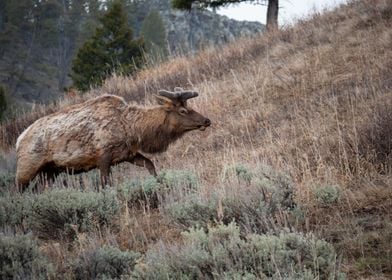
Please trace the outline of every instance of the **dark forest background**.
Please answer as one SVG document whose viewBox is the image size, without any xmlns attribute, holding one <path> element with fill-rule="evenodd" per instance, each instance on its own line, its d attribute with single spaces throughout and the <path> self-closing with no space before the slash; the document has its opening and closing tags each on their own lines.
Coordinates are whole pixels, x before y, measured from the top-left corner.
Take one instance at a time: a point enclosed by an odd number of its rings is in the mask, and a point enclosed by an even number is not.
<svg viewBox="0 0 392 280">
<path fill-rule="evenodd" d="M 0 86 L 3 93 L 2 97 L 7 101 L 8 106 L 28 106 L 32 103 L 47 103 L 61 96 L 72 84 L 70 73 L 72 65 L 78 50 L 94 33 L 99 24 L 99 20 L 111 4 L 113 0 L 80 0 L 76 1 L 68 0 L 0 0 Z M 127 16 L 128 24 L 132 31 L 134 38 L 142 37 L 146 47 L 145 51 L 153 58 L 158 53 L 162 56 L 171 56 L 198 50 L 207 45 L 221 44 L 232 40 L 241 35 L 250 35 L 262 30 L 261 24 L 252 22 L 238 22 L 218 15 L 210 11 L 199 11 L 185 12 L 172 9 L 169 0 L 160 1 L 156 0 L 121 0 Z"/>
</svg>

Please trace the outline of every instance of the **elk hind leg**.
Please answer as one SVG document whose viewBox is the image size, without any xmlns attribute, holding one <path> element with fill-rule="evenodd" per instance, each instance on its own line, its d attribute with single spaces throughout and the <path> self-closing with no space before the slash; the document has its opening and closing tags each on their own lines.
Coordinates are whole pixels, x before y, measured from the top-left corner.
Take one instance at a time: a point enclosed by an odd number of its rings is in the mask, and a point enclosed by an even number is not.
<svg viewBox="0 0 392 280">
<path fill-rule="evenodd" d="M 111 185 L 110 174 L 111 176 L 111 162 L 112 158 L 111 154 L 107 154 L 109 153 L 102 155 L 99 161 L 99 164 L 98 164 L 100 172 L 100 178 L 102 187 L 105 188 L 106 185 Z"/>
</svg>

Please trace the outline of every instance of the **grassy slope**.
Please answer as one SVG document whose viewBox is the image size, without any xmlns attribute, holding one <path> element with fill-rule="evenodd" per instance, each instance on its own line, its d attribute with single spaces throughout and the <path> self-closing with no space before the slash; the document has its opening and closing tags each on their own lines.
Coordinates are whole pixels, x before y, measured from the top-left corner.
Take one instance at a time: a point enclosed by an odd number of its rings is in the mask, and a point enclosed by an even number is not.
<svg viewBox="0 0 392 280">
<path fill-rule="evenodd" d="M 189 78 L 204 95 L 195 106 L 213 120 L 214 126 L 207 135 L 195 133 L 178 144 L 165 156 L 165 165 L 179 167 L 189 162 L 189 166 L 196 165 L 200 173 L 212 187 L 220 184 L 219 175 L 225 165 L 235 162 L 243 162 L 253 165 L 267 163 L 280 170 L 286 170 L 295 178 L 298 185 L 297 199 L 309 207 L 308 229 L 313 230 L 337 245 L 349 260 L 346 269 L 350 271 L 391 271 L 392 237 L 392 188 L 391 169 L 380 173 L 376 162 L 364 159 L 363 143 L 372 129 L 380 104 L 385 104 L 387 110 L 392 111 L 392 17 L 392 5 L 386 1 L 360 1 L 322 15 L 316 15 L 308 21 L 299 23 L 292 28 L 248 42 L 244 41 L 232 46 L 227 50 L 233 57 L 219 67 L 219 59 L 212 59 L 211 64 L 200 67 L 201 77 Z M 320 184 L 337 184 L 343 187 L 343 197 L 338 205 L 321 209 L 314 201 L 311 189 Z M 384 152 L 391 152 L 391 122 L 386 127 L 384 138 L 389 138 L 389 145 Z M 216 79 L 202 76 L 205 66 L 209 66 Z M 236 54 L 241 64 L 233 66 Z"/>
<path fill-rule="evenodd" d="M 392 210 L 391 168 L 386 159 L 378 160 L 371 158 L 367 137 L 377 122 L 377 113 L 392 111 L 392 4 L 386 0 L 375 1 L 366 0 L 354 2 L 331 12 L 318 15 L 278 32 L 253 39 L 241 40 L 223 49 L 208 50 L 192 58 L 178 58 L 156 68 L 143 71 L 135 79 L 114 77 L 106 82 L 102 89 L 95 90 L 91 94 L 107 92 L 120 94 L 129 99 L 142 99 L 146 92 L 154 92 L 160 88 L 172 88 L 179 86 L 197 88 L 202 95 L 189 104 L 212 119 L 213 127 L 205 132 L 192 132 L 170 148 L 168 152 L 155 157 L 158 168 L 195 169 L 202 180 L 206 195 L 213 188 L 221 188 L 224 184 L 220 178 L 224 167 L 236 163 L 244 163 L 250 166 L 269 165 L 292 175 L 297 185 L 296 200 L 307 209 L 307 218 L 301 230 L 314 232 L 333 243 L 345 255 L 344 268 L 351 276 L 391 274 Z M 128 231 L 120 231 L 116 239 L 121 240 L 132 236 L 143 236 L 145 245 L 152 243 L 163 234 L 167 240 L 176 240 L 179 233 L 162 222 L 159 213 L 137 215 L 131 220 L 135 227 Z M 342 189 L 342 197 L 336 205 L 322 207 L 315 200 L 312 189 L 321 184 L 338 184 Z M 53 107 L 39 108 L 36 113 L 2 127 L 2 141 L 12 143 L 19 131 L 34 119 L 52 109 Z M 114 176 L 121 178 L 123 169 L 117 169 Z M 384 138 L 390 138 L 390 131 L 384 129 Z M 137 247 L 136 243 L 125 247 Z"/>
</svg>

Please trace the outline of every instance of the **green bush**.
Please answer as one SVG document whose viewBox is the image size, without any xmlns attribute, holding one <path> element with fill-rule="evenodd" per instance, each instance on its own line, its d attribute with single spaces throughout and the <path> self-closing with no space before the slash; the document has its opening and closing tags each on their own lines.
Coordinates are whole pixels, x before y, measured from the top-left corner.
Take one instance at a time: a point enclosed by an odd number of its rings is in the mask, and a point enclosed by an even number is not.
<svg viewBox="0 0 392 280">
<path fill-rule="evenodd" d="M 254 176 L 254 174 L 250 171 L 248 167 L 243 165 L 236 165 L 235 167 L 235 171 L 236 175 L 238 178 L 243 180 L 249 184 Z"/>
<path fill-rule="evenodd" d="M 14 185 L 15 180 L 15 176 L 13 173 L 9 173 L 7 172 L 5 173 L 0 173 L 0 195 L 3 195 L 10 192 L 10 191 Z"/>
<path fill-rule="evenodd" d="M 225 168 L 224 171 L 223 177 L 229 185 L 234 183 L 229 179 L 234 177 L 238 178 L 238 184 L 244 182 L 257 188 L 261 191 L 269 194 L 268 201 L 270 207 L 285 209 L 291 208 L 295 205 L 293 197 L 294 191 L 294 184 L 291 178 L 286 174 L 275 170 L 268 166 L 263 166 L 252 170 L 242 164 L 238 164 Z M 242 186 L 238 186 L 239 190 Z"/>
<path fill-rule="evenodd" d="M 199 184 L 197 176 L 186 170 L 167 170 L 162 172 L 161 172 L 157 178 L 150 176 L 143 179 L 135 179 L 125 182 L 119 186 L 118 190 L 120 198 L 128 203 L 130 207 L 142 204 L 154 208 L 158 207 L 161 200 L 166 197 L 169 193 L 172 194 L 170 198 L 177 196 L 183 197 L 184 195 L 197 188 Z"/>
<path fill-rule="evenodd" d="M 122 200 L 127 202 L 130 207 L 137 206 L 141 204 L 145 205 L 149 205 L 150 207 L 154 208 L 158 207 L 158 202 L 160 190 L 160 186 L 156 178 L 149 176 L 143 180 L 137 179 L 127 181 L 120 185 L 118 189 L 119 197 Z"/>
<path fill-rule="evenodd" d="M 10 152 L 10 153 L 2 155 L 0 153 L 0 195 L 3 195 L 10 192 L 10 191 L 14 186 L 15 179 L 16 163 L 16 155 L 12 152 Z"/>
<path fill-rule="evenodd" d="M 275 217 L 275 209 L 270 207 L 269 204 L 261 193 L 252 192 L 238 194 L 237 197 L 226 197 L 221 200 L 221 206 L 218 205 L 218 199 L 214 198 L 203 200 L 195 195 L 191 195 L 179 201 L 174 202 L 166 206 L 165 213 L 175 222 L 185 228 L 192 226 L 196 226 L 205 228 L 211 224 L 215 224 L 220 221 L 227 225 L 234 221 L 240 226 L 242 230 L 249 233 L 254 232 L 262 233 L 270 231 L 274 229 Z M 218 208 L 221 207 L 221 216 L 218 216 Z"/>
<path fill-rule="evenodd" d="M 305 235 L 298 233 L 282 233 L 277 236 L 266 234 L 261 235 L 255 234 L 247 236 L 245 239 L 241 238 L 239 227 L 233 223 L 210 228 L 207 232 L 202 229 L 193 229 L 183 233 L 184 242 L 181 246 L 161 247 L 149 250 L 146 255 L 146 265 L 144 271 L 138 270 L 137 272 L 142 275 L 142 279 L 332 279 L 343 276 L 342 274 L 336 275 L 336 254 L 333 247 L 325 241 L 317 239 L 311 235 Z"/>
<path fill-rule="evenodd" d="M 11 227 L 14 231 L 15 227 L 25 229 L 28 219 L 31 214 L 32 207 L 34 200 L 34 196 L 30 194 L 25 193 L 25 194 L 6 195 L 0 198 L 0 228 Z"/>
<path fill-rule="evenodd" d="M 119 204 L 115 192 L 108 190 L 100 193 L 92 192 L 84 192 L 67 189 L 58 189 L 38 195 L 32 206 L 32 211 L 30 219 L 30 225 L 32 229 L 40 238 L 49 239 L 55 239 L 65 237 L 71 238 L 75 237 L 76 232 L 85 232 L 91 230 L 95 225 L 109 224 L 112 219 L 119 211 Z"/>
<path fill-rule="evenodd" d="M 164 170 L 159 174 L 158 179 L 160 182 L 170 188 L 179 188 L 179 187 L 191 189 L 195 189 L 199 186 L 199 182 L 198 178 L 195 174 L 190 171 L 186 170 Z"/>
<path fill-rule="evenodd" d="M 49 274 L 53 273 L 53 268 L 40 253 L 36 242 L 31 239 L 27 236 L 6 236 L 0 235 L 0 279 L 47 279 Z"/>
<path fill-rule="evenodd" d="M 291 209 L 295 206 L 294 197 L 294 184 L 291 178 L 288 174 L 281 172 L 276 171 L 269 166 L 263 166 L 255 171 L 255 176 L 253 182 L 257 187 L 270 194 L 270 197 L 268 197 L 269 206 L 274 209 L 280 208 L 281 209 Z"/>
<path fill-rule="evenodd" d="M 327 205 L 332 204 L 338 202 L 339 199 L 341 194 L 341 190 L 339 186 L 335 185 L 323 185 L 325 186 L 320 186 L 315 189 L 314 190 L 314 194 L 316 197 L 317 201 L 324 205 Z"/>
<path fill-rule="evenodd" d="M 137 261 L 140 257 L 140 254 L 130 251 L 124 252 L 115 247 L 107 246 L 80 256 L 73 265 L 73 269 L 76 279 L 118 279 L 129 278 L 132 271 Z"/>
<path fill-rule="evenodd" d="M 241 164 L 237 164 L 235 165 L 229 166 L 224 169 L 224 173 L 223 175 L 226 179 L 232 177 L 230 176 L 234 176 L 237 177 L 240 181 L 242 180 L 246 182 L 246 183 L 250 183 L 252 179 L 254 176 L 253 172 L 245 165 Z"/>
<path fill-rule="evenodd" d="M 168 216 L 177 223 L 187 228 L 192 226 L 193 227 L 205 227 L 209 224 L 217 220 L 217 212 L 216 208 L 217 206 L 215 200 L 203 201 L 195 195 L 191 195 L 179 201 L 174 202 L 166 207 L 165 211 Z"/>
<path fill-rule="evenodd" d="M 293 193 L 294 189 L 293 184 L 289 177 L 265 168 L 261 170 L 252 171 L 241 165 L 226 169 L 225 174 L 226 179 L 230 177 L 230 172 L 240 180 L 236 182 L 228 181 L 227 193 L 223 196 L 216 193 L 207 199 L 202 199 L 196 194 L 192 194 L 184 197 L 180 200 L 167 204 L 165 211 L 169 217 L 177 223 L 185 227 L 194 226 L 198 226 L 205 227 L 218 221 L 228 224 L 234 220 L 244 231 L 250 233 L 254 232 L 258 233 L 262 233 L 275 230 L 276 216 L 285 213 L 289 213 L 294 207 Z M 246 186 L 241 185 L 242 180 L 246 182 Z"/>
</svg>

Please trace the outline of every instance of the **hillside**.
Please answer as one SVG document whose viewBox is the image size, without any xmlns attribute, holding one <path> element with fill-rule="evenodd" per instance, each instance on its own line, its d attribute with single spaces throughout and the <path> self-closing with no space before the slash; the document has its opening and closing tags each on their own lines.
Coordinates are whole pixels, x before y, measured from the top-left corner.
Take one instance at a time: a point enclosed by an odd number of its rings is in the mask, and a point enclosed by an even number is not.
<svg viewBox="0 0 392 280">
<path fill-rule="evenodd" d="M 298 277 L 302 279 L 341 279 L 341 271 L 350 279 L 391 279 L 392 269 L 392 3 L 388 1 L 357 0 L 331 11 L 317 14 L 279 31 L 254 38 L 241 39 L 223 48 L 206 50 L 196 55 L 180 57 L 151 69 L 146 69 L 133 78 L 116 76 L 106 81 L 103 87 L 94 90 L 84 96 L 72 96 L 60 101 L 55 105 L 38 107 L 34 111 L 0 127 L 4 161 L 2 169 L 6 172 L 15 161 L 13 145 L 18 134 L 37 118 L 67 105 L 98 94 L 111 93 L 147 104 L 154 102 L 150 95 L 161 88 L 172 89 L 178 86 L 197 89 L 201 95 L 188 104 L 212 120 L 213 125 L 204 132 L 193 131 L 162 154 L 151 156 L 159 170 L 164 187 L 148 178 L 145 170 L 125 164 L 115 167 L 113 176 L 116 186 L 107 196 L 96 194 L 97 176 L 94 172 L 79 177 L 64 175 L 56 184 L 62 187 L 62 180 L 68 180 L 68 189 L 48 191 L 38 194 L 4 197 L 0 217 L 2 231 L 8 234 L 32 232 L 39 238 L 39 251 L 51 260 L 55 271 L 65 273 L 70 280 L 81 272 L 80 266 L 90 267 L 107 253 L 98 250 L 106 245 L 141 253 L 136 257 L 127 256 L 141 279 L 165 279 L 171 275 L 210 279 L 228 278 L 277 279 Z M 36 209 L 49 209 L 63 197 L 75 197 L 75 209 L 91 207 L 99 222 L 92 225 L 82 220 L 62 225 L 65 230 L 50 234 L 45 226 L 58 229 L 52 219 L 53 211 L 41 212 Z M 29 206 L 20 208 L 5 203 L 11 200 L 35 205 L 30 215 Z M 70 264 L 69 259 L 79 258 L 81 265 Z M 189 230 L 191 226 L 202 227 L 205 231 Z M 12 208 L 19 216 L 8 217 Z M 87 190 L 80 192 L 80 180 Z M 83 198 L 77 199 L 76 193 L 83 193 Z M 3 187 L 5 194 L 12 183 Z M 12 170 L 2 179 L 12 177 Z M 93 199 L 103 203 L 95 206 Z"/>
</svg>

